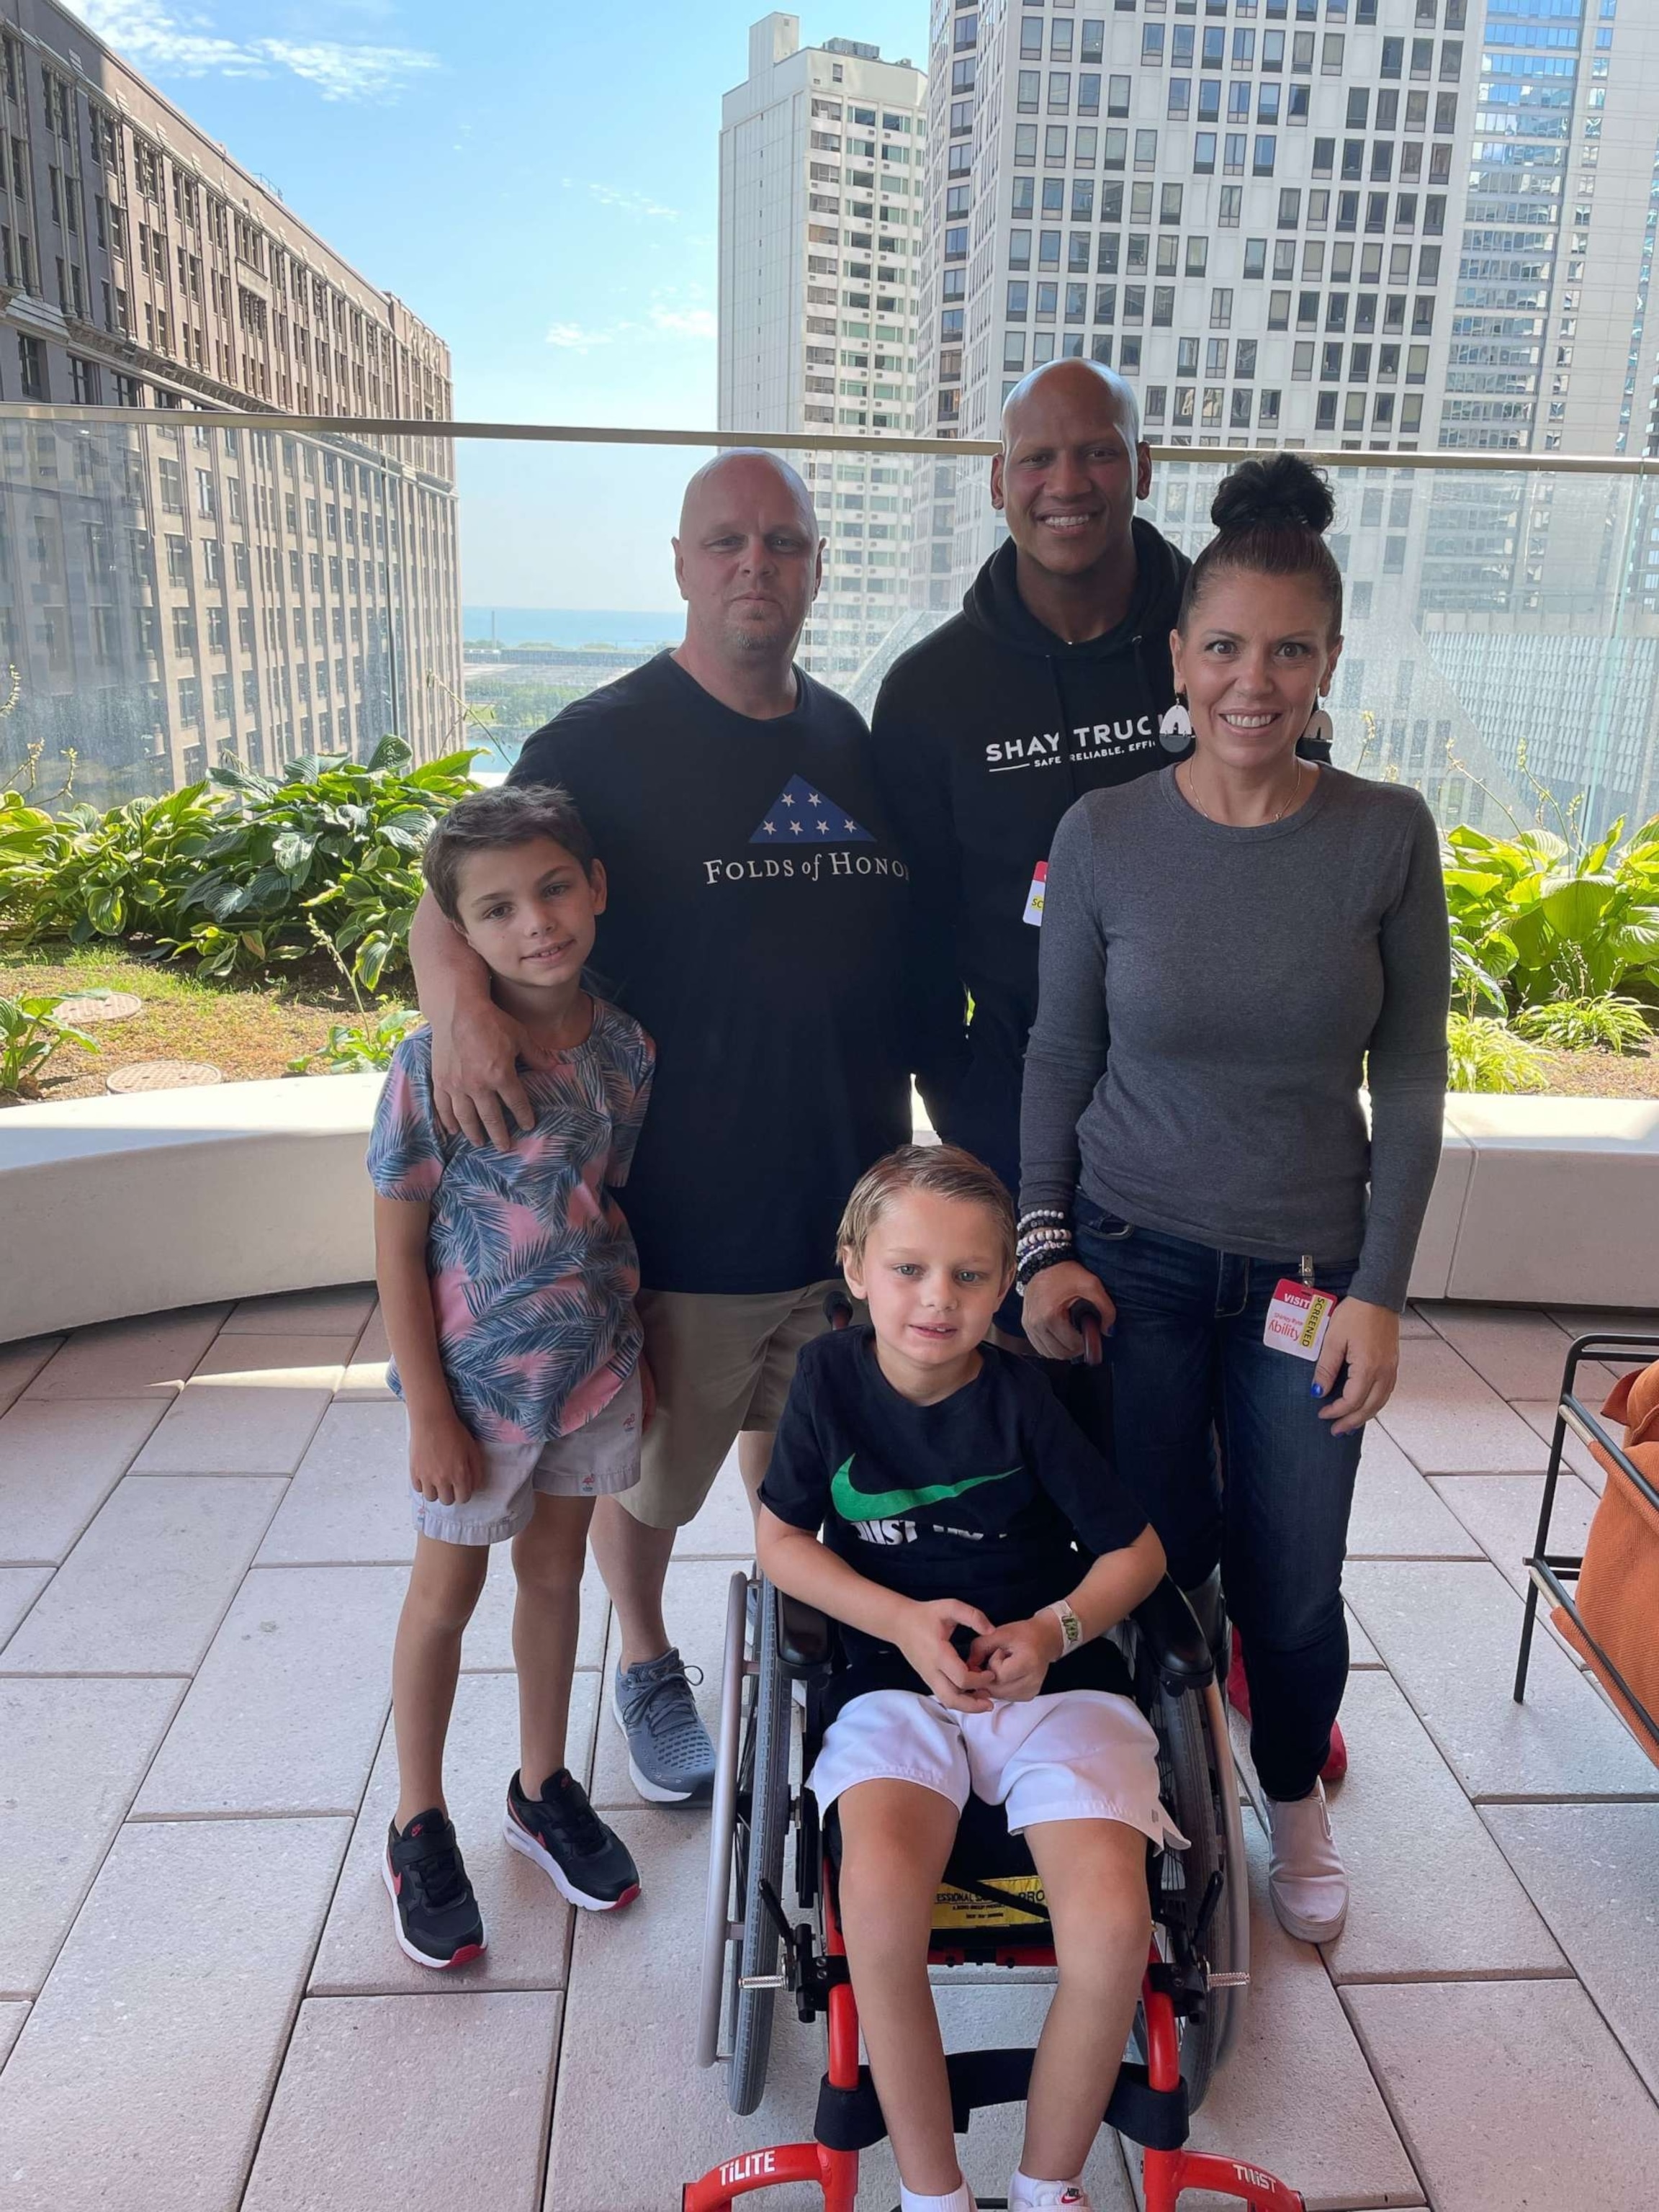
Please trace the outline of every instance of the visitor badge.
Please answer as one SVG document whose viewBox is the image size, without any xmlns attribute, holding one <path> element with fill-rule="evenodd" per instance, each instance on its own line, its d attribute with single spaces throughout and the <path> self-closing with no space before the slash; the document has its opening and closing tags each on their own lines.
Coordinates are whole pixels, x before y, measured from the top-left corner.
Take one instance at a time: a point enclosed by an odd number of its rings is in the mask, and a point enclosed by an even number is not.
<svg viewBox="0 0 1659 2212">
<path fill-rule="evenodd" d="M 1027 924 L 1041 927 L 1042 921 L 1048 864 L 1046 860 L 1036 865 L 1022 919 Z"/>
<path fill-rule="evenodd" d="M 1281 1279 L 1277 1284 L 1267 1311 L 1263 1341 L 1270 1347 L 1310 1360 L 1318 1359 L 1332 1313 L 1338 1301 L 1335 1296 L 1288 1279 Z"/>
</svg>

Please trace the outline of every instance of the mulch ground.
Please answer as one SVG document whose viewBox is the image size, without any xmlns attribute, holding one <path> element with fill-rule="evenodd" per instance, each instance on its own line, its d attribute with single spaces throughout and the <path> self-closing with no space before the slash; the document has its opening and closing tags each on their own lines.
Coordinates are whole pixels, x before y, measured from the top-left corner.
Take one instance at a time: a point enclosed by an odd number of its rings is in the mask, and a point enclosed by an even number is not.
<svg viewBox="0 0 1659 2212">
<path fill-rule="evenodd" d="M 38 1073 L 38 1097 L 46 1100 L 102 1094 L 109 1074 L 133 1062 L 156 1060 L 182 1060 L 216 1066 L 228 1082 L 283 1077 L 295 1057 L 320 1049 L 332 1024 L 356 1019 L 354 1004 L 337 975 L 301 969 L 283 984 L 199 981 L 179 964 L 147 961 L 114 946 L 70 949 L 55 945 L 23 953 L 0 950 L 0 996 L 12 998 L 106 991 L 134 994 L 143 1001 L 143 1012 L 125 1019 L 87 1024 L 87 1033 L 98 1040 L 97 1052 L 65 1042 Z"/>
</svg>

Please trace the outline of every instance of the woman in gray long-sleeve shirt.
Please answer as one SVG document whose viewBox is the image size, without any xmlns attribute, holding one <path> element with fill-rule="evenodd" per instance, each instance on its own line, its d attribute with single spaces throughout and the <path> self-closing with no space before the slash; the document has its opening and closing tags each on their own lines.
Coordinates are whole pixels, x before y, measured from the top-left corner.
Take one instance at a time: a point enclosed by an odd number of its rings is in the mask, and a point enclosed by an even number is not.
<svg viewBox="0 0 1659 2212">
<path fill-rule="evenodd" d="M 1194 565 L 1172 646 L 1178 684 L 1189 699 L 1193 751 L 1162 775 L 1085 797 L 1062 820 L 1050 857 L 1042 923 L 1039 1011 L 1027 1052 L 1023 1098 L 1020 1271 L 1027 1333 L 1040 1352 L 1076 1352 L 1069 1306 L 1086 1297 L 1113 1321 L 1114 1422 L 1121 1473 L 1136 1486 L 1184 1587 L 1200 1592 L 1219 1565 L 1229 1613 L 1243 1632 L 1255 1763 L 1269 1802 L 1273 1905 L 1292 1935 L 1323 1942 L 1340 1929 L 1348 1899 L 1320 1786 L 1348 1665 L 1340 1577 L 1363 1423 L 1385 1403 L 1397 1372 L 1399 1310 L 1440 1153 L 1449 990 L 1448 927 L 1436 828 L 1419 794 L 1297 758 L 1340 653 L 1341 584 L 1323 536 L 1333 510 L 1324 480 L 1295 454 L 1247 464 L 1224 483 L 1212 512 L 1220 533 Z"/>
</svg>

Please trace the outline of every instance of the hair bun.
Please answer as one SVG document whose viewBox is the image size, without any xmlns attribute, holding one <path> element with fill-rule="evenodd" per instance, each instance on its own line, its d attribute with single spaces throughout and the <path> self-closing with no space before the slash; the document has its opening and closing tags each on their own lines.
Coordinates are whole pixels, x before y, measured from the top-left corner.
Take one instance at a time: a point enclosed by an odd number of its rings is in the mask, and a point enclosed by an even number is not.
<svg viewBox="0 0 1659 2212">
<path fill-rule="evenodd" d="M 1335 505 L 1326 477 L 1295 453 L 1281 452 L 1266 459 L 1244 461 L 1222 481 L 1212 505 L 1211 518 L 1218 533 L 1227 537 L 1261 528 L 1298 527 L 1322 536 L 1333 520 Z"/>
</svg>

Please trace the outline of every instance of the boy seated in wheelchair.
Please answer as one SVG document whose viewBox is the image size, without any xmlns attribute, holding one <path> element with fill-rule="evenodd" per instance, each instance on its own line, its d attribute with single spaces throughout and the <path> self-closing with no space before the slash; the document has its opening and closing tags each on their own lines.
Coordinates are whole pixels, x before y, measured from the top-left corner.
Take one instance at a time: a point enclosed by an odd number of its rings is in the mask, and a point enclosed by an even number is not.
<svg viewBox="0 0 1659 2212">
<path fill-rule="evenodd" d="M 850 1290 L 868 1304 L 870 1324 L 821 1336 L 804 1346 L 760 1498 L 758 1562 L 775 1585 L 841 1622 L 846 1669 L 836 1678 L 823 1747 L 809 1779 L 822 1813 L 839 1815 L 841 1923 L 870 2065 L 902 2181 L 902 2212 L 974 2212 L 956 2154 L 943 2048 L 926 1968 L 934 1899 L 969 1792 L 1006 1808 L 1010 1831 L 1024 1834 L 1044 1887 L 1055 1944 L 1059 1982 L 1032 2068 L 1023 2152 L 1008 2194 L 1012 2207 L 1089 2209 L 1080 2177 L 1104 2113 L 1133 2015 L 1150 1936 L 1146 1845 L 1183 1844 L 1160 1803 L 1155 1735 L 1131 1698 L 1127 1667 L 1104 1634 L 1155 1588 L 1164 1553 L 1140 1510 L 1056 1401 L 1040 1367 L 983 1341 L 1014 1274 L 1014 1210 L 994 1172 L 953 1146 L 907 1147 L 890 1154 L 860 1180 L 840 1225 L 840 1260 Z"/>
</svg>

